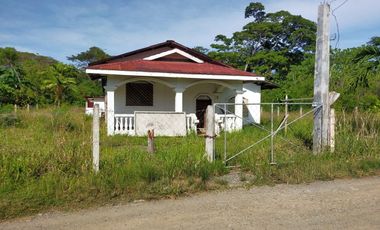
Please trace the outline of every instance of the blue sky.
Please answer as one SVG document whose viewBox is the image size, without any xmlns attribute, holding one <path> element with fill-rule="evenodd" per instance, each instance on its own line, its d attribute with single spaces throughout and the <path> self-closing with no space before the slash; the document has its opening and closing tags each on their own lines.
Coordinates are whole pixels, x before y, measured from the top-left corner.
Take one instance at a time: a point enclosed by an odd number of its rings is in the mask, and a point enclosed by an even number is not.
<svg viewBox="0 0 380 230">
<path fill-rule="evenodd" d="M 91 46 L 97 46 L 102 48 L 111 55 L 115 55 L 171 39 L 191 47 L 199 45 L 207 47 L 211 44 L 217 34 L 224 34 L 230 36 L 233 32 L 241 29 L 249 20 L 244 19 L 244 9 L 252 1 L 244 0 L 120 0 L 110 1 L 90 0 L 0 0 L 0 47 L 10 46 L 23 51 L 33 52 L 49 56 L 67 62 L 65 57 L 78 53 L 87 49 Z M 380 36 L 380 0 L 349 0 L 346 4 L 336 11 L 340 29 L 340 48 L 357 46 L 365 43 L 374 35 Z M 261 2 L 265 5 L 267 12 L 274 12 L 282 9 L 315 21 L 317 17 L 317 7 L 322 0 L 266 0 Z M 331 0 L 333 9 L 345 0 Z M 336 33 L 334 21 L 332 19 L 331 32 Z"/>
</svg>

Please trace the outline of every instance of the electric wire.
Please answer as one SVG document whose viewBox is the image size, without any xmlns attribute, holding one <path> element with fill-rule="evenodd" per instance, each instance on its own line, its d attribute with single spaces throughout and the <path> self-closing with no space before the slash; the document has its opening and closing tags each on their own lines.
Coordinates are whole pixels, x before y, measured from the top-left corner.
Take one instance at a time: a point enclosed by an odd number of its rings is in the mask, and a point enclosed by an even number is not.
<svg viewBox="0 0 380 230">
<path fill-rule="evenodd" d="M 337 32 L 337 36 L 336 40 L 337 38 L 335 45 L 335 49 L 337 49 L 340 41 L 340 29 L 338 20 L 336 14 L 335 16 L 335 11 L 336 11 L 341 7 L 348 2 L 348 0 L 344 0 L 343 2 L 331 11 L 331 13 L 334 18 L 334 19 L 336 26 Z M 328 4 L 330 4 L 336 1 L 337 0 L 333 0 Z"/>
</svg>

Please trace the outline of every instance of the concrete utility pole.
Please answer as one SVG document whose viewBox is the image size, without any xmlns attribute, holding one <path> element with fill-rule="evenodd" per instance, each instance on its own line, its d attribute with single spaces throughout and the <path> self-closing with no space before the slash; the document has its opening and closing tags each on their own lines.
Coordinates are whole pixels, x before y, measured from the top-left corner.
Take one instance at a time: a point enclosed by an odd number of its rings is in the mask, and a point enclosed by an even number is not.
<svg viewBox="0 0 380 230">
<path fill-rule="evenodd" d="M 330 57 L 329 59 L 330 51 L 329 27 L 330 6 L 326 1 L 319 6 L 318 11 L 318 25 L 317 29 L 316 52 L 316 57 L 314 81 L 314 104 L 317 106 L 322 105 L 322 107 L 318 109 L 314 112 L 313 149 L 313 153 L 316 154 L 320 153 L 328 144 L 329 130 L 329 112 L 330 108 L 329 97 L 329 75 Z"/>
</svg>

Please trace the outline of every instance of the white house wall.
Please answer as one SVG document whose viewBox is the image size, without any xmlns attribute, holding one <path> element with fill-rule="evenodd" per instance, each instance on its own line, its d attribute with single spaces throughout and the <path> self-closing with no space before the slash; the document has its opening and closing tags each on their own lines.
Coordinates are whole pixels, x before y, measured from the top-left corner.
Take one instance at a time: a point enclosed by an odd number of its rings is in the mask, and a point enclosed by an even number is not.
<svg viewBox="0 0 380 230">
<path fill-rule="evenodd" d="M 117 88 L 115 92 L 115 109 L 116 113 L 125 114 L 132 114 L 136 111 L 174 111 L 174 107 L 175 103 L 174 104 L 175 95 L 174 91 L 168 87 L 159 83 L 153 83 L 153 106 L 126 106 L 126 92 L 127 94 L 125 84 Z"/>
<path fill-rule="evenodd" d="M 183 111 L 187 113 L 196 113 L 196 98 L 201 95 L 206 95 L 210 97 L 213 103 L 220 102 L 228 102 L 229 98 L 235 95 L 236 90 L 242 90 L 242 81 L 223 81 L 224 84 L 229 86 L 222 86 L 219 84 L 215 84 L 214 81 L 187 79 L 167 79 L 163 78 L 155 79 L 151 79 L 153 84 L 153 106 L 125 106 L 126 94 L 126 88 L 124 82 L 130 79 L 140 79 L 144 80 L 147 78 L 136 77 L 114 76 L 108 76 L 106 89 L 115 88 L 115 114 L 132 114 L 136 111 L 175 111 L 175 88 L 184 88 L 183 97 Z M 156 80 L 159 80 L 163 82 L 154 82 Z"/>
<path fill-rule="evenodd" d="M 247 103 L 260 103 L 261 101 L 261 86 L 253 83 L 244 83 L 243 85 L 243 89 L 244 93 L 243 94 L 243 98 L 246 99 Z M 248 113 L 248 122 L 251 122 L 260 123 L 261 114 L 261 110 L 260 105 L 247 105 Z"/>
</svg>

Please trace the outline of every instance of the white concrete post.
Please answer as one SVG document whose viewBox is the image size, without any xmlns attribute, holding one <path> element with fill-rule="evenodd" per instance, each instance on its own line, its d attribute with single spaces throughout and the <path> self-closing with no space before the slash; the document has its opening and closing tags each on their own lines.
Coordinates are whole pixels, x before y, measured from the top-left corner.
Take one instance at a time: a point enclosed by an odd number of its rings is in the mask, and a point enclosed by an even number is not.
<svg viewBox="0 0 380 230">
<path fill-rule="evenodd" d="M 184 89 L 180 88 L 176 88 L 175 91 L 175 112 L 183 112 L 183 93 Z"/>
<path fill-rule="evenodd" d="M 206 122 L 205 120 L 206 129 L 205 148 L 208 160 L 211 162 L 214 160 L 214 151 L 215 131 L 215 117 L 214 108 L 212 105 L 208 105 L 206 111 Z"/>
<path fill-rule="evenodd" d="M 93 139 L 92 137 L 93 145 L 93 168 L 95 173 L 97 173 L 99 170 L 99 106 L 98 104 L 94 104 L 93 119 L 93 131 L 92 129 L 93 135 Z"/>
<path fill-rule="evenodd" d="M 114 129 L 114 90 L 108 90 L 107 88 L 107 112 L 107 135 L 113 135 L 115 130 Z"/>
<path fill-rule="evenodd" d="M 335 123 L 336 125 L 335 111 L 332 107 L 330 110 L 330 118 L 329 137 L 329 141 L 330 151 L 333 152 L 334 152 L 335 148 Z"/>
<path fill-rule="evenodd" d="M 288 95 L 285 95 L 285 110 L 284 108 L 285 112 L 285 117 L 288 117 L 289 113 L 288 115 Z M 286 135 L 287 132 L 287 120 L 286 118 L 284 125 L 284 131 Z"/>
<path fill-rule="evenodd" d="M 235 102 L 235 113 L 236 117 L 235 126 L 237 130 L 238 130 L 242 129 L 243 125 L 243 104 L 242 106 L 243 100 L 243 95 L 244 91 L 240 90 L 238 90 L 236 91 Z"/>
</svg>

